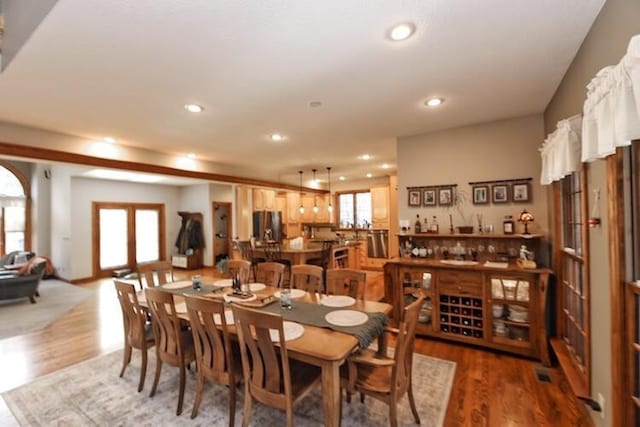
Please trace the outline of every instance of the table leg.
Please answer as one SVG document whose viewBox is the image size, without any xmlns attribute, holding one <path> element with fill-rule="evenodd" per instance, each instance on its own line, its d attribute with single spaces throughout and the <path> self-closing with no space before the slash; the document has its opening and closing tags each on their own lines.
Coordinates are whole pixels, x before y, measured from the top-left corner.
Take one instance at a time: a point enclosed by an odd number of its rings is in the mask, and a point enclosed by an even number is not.
<svg viewBox="0 0 640 427">
<path fill-rule="evenodd" d="M 337 361 L 325 361 L 322 366 L 322 384 L 323 406 L 324 425 L 328 427 L 338 427 L 340 424 L 340 413 L 339 406 L 341 402 L 339 369 L 340 363 Z"/>
</svg>

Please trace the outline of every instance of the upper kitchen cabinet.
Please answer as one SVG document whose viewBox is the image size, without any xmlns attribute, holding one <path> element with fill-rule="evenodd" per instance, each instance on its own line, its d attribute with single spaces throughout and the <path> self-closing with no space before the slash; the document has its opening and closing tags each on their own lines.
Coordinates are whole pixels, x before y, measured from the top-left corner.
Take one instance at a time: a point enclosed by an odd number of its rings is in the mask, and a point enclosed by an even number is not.
<svg viewBox="0 0 640 427">
<path fill-rule="evenodd" d="M 253 190 L 253 210 L 276 210 L 276 190 L 259 189 L 255 188 Z"/>
<path fill-rule="evenodd" d="M 286 196 L 287 215 L 286 216 L 287 223 L 291 223 L 294 224 L 300 221 L 299 209 L 300 205 L 300 196 L 298 193 L 288 192 Z"/>
<path fill-rule="evenodd" d="M 375 229 L 389 229 L 390 225 L 390 209 L 389 186 L 380 186 L 370 188 L 372 208 L 372 227 Z"/>
<path fill-rule="evenodd" d="M 308 194 L 303 196 L 302 200 L 302 204 L 304 207 L 304 213 L 302 216 L 302 222 L 307 223 L 327 223 L 331 222 L 331 216 L 328 210 L 328 201 L 329 196 L 325 194 L 315 194 L 315 198 L 313 194 Z M 314 212 L 314 206 L 317 206 L 317 212 Z"/>
</svg>

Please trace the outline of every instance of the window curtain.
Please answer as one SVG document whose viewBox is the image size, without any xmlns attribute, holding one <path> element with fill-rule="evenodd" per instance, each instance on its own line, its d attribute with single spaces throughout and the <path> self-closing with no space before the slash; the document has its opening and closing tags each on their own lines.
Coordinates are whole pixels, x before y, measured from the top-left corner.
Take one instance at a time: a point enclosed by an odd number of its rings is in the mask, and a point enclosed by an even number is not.
<svg viewBox="0 0 640 427">
<path fill-rule="evenodd" d="M 587 96 L 583 108 L 582 133 L 582 153 L 581 158 L 583 162 L 588 162 L 603 158 L 615 153 L 616 147 L 629 145 L 632 140 L 640 138 L 640 34 L 632 38 L 628 46 L 627 52 L 617 65 L 608 66 L 599 71 L 587 86 Z"/>
<path fill-rule="evenodd" d="M 581 116 L 577 115 L 558 122 L 556 130 L 547 137 L 543 145 L 540 149 L 542 161 L 542 168 L 540 181 L 542 185 L 548 185 L 580 169 L 581 161 L 581 140 L 580 136 L 582 127 L 582 121 Z"/>
</svg>

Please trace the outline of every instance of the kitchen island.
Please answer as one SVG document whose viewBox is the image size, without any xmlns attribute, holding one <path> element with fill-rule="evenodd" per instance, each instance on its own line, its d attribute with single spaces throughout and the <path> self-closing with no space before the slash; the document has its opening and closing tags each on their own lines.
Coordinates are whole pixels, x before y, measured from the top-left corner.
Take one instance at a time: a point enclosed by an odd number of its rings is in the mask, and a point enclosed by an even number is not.
<svg viewBox="0 0 640 427">
<path fill-rule="evenodd" d="M 282 243 L 281 253 L 282 259 L 288 260 L 292 265 L 305 264 L 308 260 L 321 257 L 322 249 L 322 244 L 319 240 L 315 242 L 305 242 L 301 248 L 292 248 L 286 243 Z M 355 253 L 350 248 L 356 248 L 362 243 L 359 241 L 348 241 L 344 242 L 336 242 L 332 247 L 329 256 L 328 268 L 357 268 L 356 264 L 357 258 L 351 254 Z M 254 251 L 255 257 L 265 257 L 265 252 L 263 247 L 257 242 Z"/>
</svg>

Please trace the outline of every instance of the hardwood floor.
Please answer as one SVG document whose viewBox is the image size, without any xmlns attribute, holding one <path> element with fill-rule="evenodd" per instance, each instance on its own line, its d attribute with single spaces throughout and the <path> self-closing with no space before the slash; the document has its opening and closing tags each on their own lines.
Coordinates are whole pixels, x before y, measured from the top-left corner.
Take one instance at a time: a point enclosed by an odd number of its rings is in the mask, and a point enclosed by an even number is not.
<svg viewBox="0 0 640 427">
<path fill-rule="evenodd" d="M 557 368 L 547 369 L 552 383 L 538 381 L 535 369 L 542 366 L 535 361 L 472 347 L 429 339 L 416 338 L 416 352 L 456 362 L 457 367 L 444 426 L 592 426 L 591 420 L 583 405 L 571 394 L 567 381 Z M 78 286 L 96 290 L 95 294 L 43 330 L 26 335 L 0 340 L 0 393 L 29 382 L 38 377 L 84 360 L 122 348 L 122 319 L 114 288 L 111 279 L 103 279 L 92 283 Z M 372 275 L 369 281 L 368 298 L 380 297 L 383 291 L 382 275 Z M 176 271 L 176 279 L 187 278 L 194 274 L 201 274 L 206 277 L 215 274 L 211 268 L 198 271 Z"/>
</svg>

